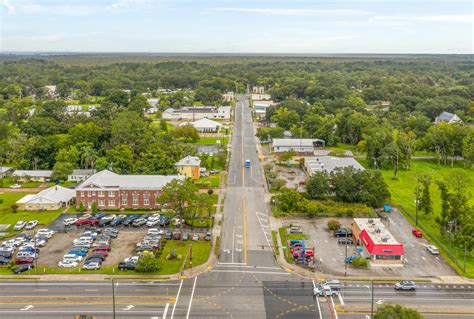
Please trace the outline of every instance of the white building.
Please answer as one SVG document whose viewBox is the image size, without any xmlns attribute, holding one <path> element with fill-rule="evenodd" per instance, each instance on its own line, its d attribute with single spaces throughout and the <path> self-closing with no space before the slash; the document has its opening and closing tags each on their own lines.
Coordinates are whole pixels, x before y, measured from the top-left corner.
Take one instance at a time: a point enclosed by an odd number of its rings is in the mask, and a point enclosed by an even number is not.
<svg viewBox="0 0 474 319">
<path fill-rule="evenodd" d="M 284 138 L 282 139 L 273 139 L 271 148 L 273 152 L 277 153 L 290 152 L 295 152 L 301 154 L 312 155 L 316 147 L 325 147 L 325 141 L 318 139 L 298 139 Z"/>
<path fill-rule="evenodd" d="M 194 127 L 198 132 L 203 133 L 211 133 L 218 132 L 220 128 L 222 125 L 219 123 L 215 121 L 205 118 L 193 122 L 185 123 L 180 124 L 183 125 L 190 125 Z"/>
<path fill-rule="evenodd" d="M 313 156 L 311 157 L 304 157 L 304 166 L 305 170 L 309 176 L 313 175 L 317 172 L 325 172 L 330 173 L 337 169 L 342 169 L 348 167 L 352 167 L 357 170 L 364 170 L 363 166 L 352 157 L 344 157 L 322 156 Z"/>
<path fill-rule="evenodd" d="M 51 98 L 55 98 L 57 95 L 57 90 L 56 85 L 49 85 L 44 87 L 46 96 L 50 97 Z"/>
<path fill-rule="evenodd" d="M 66 106 L 66 111 L 69 112 L 77 112 L 82 111 L 82 106 L 80 105 L 70 105 Z"/>
<path fill-rule="evenodd" d="M 10 175 L 14 170 L 13 168 L 9 167 L 0 167 L 0 178 L 4 178 Z"/>
<path fill-rule="evenodd" d="M 57 185 L 41 191 L 37 194 L 26 195 L 22 198 L 16 202 L 19 210 L 56 210 L 70 205 L 75 196 L 75 190 L 70 189 Z"/>
<path fill-rule="evenodd" d="M 74 169 L 72 173 L 73 174 L 68 175 L 68 181 L 82 182 L 83 181 L 87 179 L 91 176 L 96 173 L 96 170 L 94 169 Z"/>
<path fill-rule="evenodd" d="M 251 95 L 251 97 L 252 101 L 261 100 L 271 100 L 271 95 L 269 94 L 255 94 L 255 93 Z"/>
<path fill-rule="evenodd" d="M 14 177 L 19 181 L 25 182 L 28 181 L 49 182 L 52 174 L 52 170 L 17 170 L 11 175 Z"/>
<path fill-rule="evenodd" d="M 234 97 L 234 92 L 230 91 L 231 92 L 228 92 L 224 94 L 223 95 L 223 100 L 228 102 L 232 102 L 234 100 L 235 96 Z"/>
<path fill-rule="evenodd" d="M 255 100 L 254 102 L 253 100 L 253 105 L 256 115 L 260 117 L 265 117 L 267 110 L 270 106 L 274 105 L 274 102 L 271 100 Z"/>
<path fill-rule="evenodd" d="M 199 107 L 185 107 L 178 109 L 169 108 L 163 112 L 162 117 L 163 119 L 176 120 L 193 120 L 193 121 L 205 118 L 214 119 L 230 119 L 231 115 L 231 106 L 222 106 L 218 107 L 206 106 Z"/>
<path fill-rule="evenodd" d="M 150 105 L 150 106 L 154 107 L 157 106 L 160 100 L 159 98 L 151 98 L 147 99 L 147 100 Z"/>
<path fill-rule="evenodd" d="M 435 118 L 435 124 L 438 124 L 443 122 L 451 124 L 457 124 L 462 123 L 462 120 L 455 114 L 454 114 L 447 112 L 442 112 L 440 115 Z"/>
<path fill-rule="evenodd" d="M 265 90 L 264 86 L 258 85 L 257 86 L 253 86 L 252 91 L 255 94 L 264 94 Z"/>
</svg>

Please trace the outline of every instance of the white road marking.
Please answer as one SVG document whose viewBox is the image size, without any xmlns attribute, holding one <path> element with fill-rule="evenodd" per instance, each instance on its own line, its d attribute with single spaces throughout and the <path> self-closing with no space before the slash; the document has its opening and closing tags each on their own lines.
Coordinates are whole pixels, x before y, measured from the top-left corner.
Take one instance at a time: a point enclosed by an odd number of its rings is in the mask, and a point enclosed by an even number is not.
<svg viewBox="0 0 474 319">
<path fill-rule="evenodd" d="M 334 302 L 334 300 L 332 296 L 329 298 L 331 298 L 332 308 L 334 312 L 335 318 L 336 319 L 338 319 L 338 317 L 336 309 Z"/>
<path fill-rule="evenodd" d="M 166 319 L 167 311 L 168 313 L 169 304 L 168 302 L 165 306 L 164 312 L 162 318 L 162 319 Z"/>
<path fill-rule="evenodd" d="M 427 259 L 423 256 L 420 257 L 425 261 Z"/>
<path fill-rule="evenodd" d="M 223 262 L 219 262 L 218 265 L 248 265 L 245 263 L 231 263 Z"/>
<path fill-rule="evenodd" d="M 242 249 L 238 248 L 235 248 L 235 251 L 240 252 L 242 252 Z"/>
<path fill-rule="evenodd" d="M 290 275 L 290 273 L 286 272 L 273 272 L 255 271 L 236 270 L 223 270 L 213 269 L 209 271 L 211 272 L 215 272 L 230 273 L 244 273 L 263 274 L 270 274 L 275 275 L 273 274 L 282 275 Z"/>
<path fill-rule="evenodd" d="M 31 309 L 35 307 L 33 305 L 30 305 L 26 306 L 23 308 L 19 310 L 23 311 L 29 311 L 27 310 Z"/>
<path fill-rule="evenodd" d="M 195 291 L 196 284 L 197 280 L 197 277 L 195 277 L 193 287 L 190 298 L 190 300 L 187 312 L 186 319 L 189 319 L 190 311 L 191 311 L 192 303 Z"/>
<path fill-rule="evenodd" d="M 281 268 L 279 267 L 273 267 L 259 266 L 255 266 L 243 264 L 224 264 L 218 263 L 217 266 L 230 267 L 246 268 L 259 269 L 276 269 L 281 270 Z"/>
<path fill-rule="evenodd" d="M 40 292 L 46 292 L 49 290 L 47 289 L 36 289 L 33 291 Z"/>
<path fill-rule="evenodd" d="M 151 291 L 148 289 L 137 289 L 134 291 L 140 292 L 138 291 L 144 292 Z"/>
<path fill-rule="evenodd" d="M 234 262 L 234 258 L 235 242 L 235 226 L 233 226 L 232 231 L 232 252 L 231 261 Z"/>
<path fill-rule="evenodd" d="M 179 288 L 177 294 L 174 305 L 173 306 L 171 317 L 171 319 L 173 319 L 175 311 L 175 309 L 179 299 L 181 288 L 182 288 L 183 280 L 181 280 Z"/>
<path fill-rule="evenodd" d="M 100 290 L 96 289 L 85 289 L 86 292 L 97 292 Z"/>
<path fill-rule="evenodd" d="M 134 305 L 130 305 L 128 306 L 127 306 L 121 310 L 125 311 L 128 311 L 135 307 Z"/>
<path fill-rule="evenodd" d="M 342 296 L 339 292 L 338 296 L 341 304 L 343 307 L 345 305 L 343 299 L 342 300 Z"/>
</svg>

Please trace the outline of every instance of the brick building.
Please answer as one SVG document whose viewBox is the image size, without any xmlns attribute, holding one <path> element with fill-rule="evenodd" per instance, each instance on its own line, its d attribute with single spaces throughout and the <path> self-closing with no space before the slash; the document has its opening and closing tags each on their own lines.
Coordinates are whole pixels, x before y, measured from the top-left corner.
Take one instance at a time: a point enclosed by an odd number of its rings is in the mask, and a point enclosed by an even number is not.
<svg viewBox="0 0 474 319">
<path fill-rule="evenodd" d="M 165 185 L 175 179 L 184 179 L 184 176 L 174 175 L 165 176 L 163 175 L 119 175 L 107 170 L 103 170 L 93 175 L 76 188 L 76 204 L 78 208 L 82 202 L 85 208 L 90 209 L 95 201 L 99 210 L 104 209 L 153 209 L 157 208 L 156 199 Z"/>
</svg>

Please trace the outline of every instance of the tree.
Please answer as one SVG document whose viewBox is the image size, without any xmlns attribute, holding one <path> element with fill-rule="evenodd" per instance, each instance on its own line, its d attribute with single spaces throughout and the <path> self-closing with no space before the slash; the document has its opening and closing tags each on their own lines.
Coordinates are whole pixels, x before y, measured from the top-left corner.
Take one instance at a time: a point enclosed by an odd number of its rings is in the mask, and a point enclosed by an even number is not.
<svg viewBox="0 0 474 319">
<path fill-rule="evenodd" d="M 431 214 L 433 212 L 432 201 L 430 195 L 430 190 L 431 180 L 430 176 L 426 175 L 420 175 L 417 179 L 417 184 L 418 182 L 421 186 L 420 190 L 421 194 L 420 198 L 418 200 L 418 208 L 422 211 L 427 215 Z"/>
<path fill-rule="evenodd" d="M 270 186 L 271 189 L 274 190 L 278 190 L 285 186 L 286 184 L 286 180 L 281 178 L 276 178 L 278 179 L 273 180 Z"/>
<path fill-rule="evenodd" d="M 157 199 L 157 203 L 164 205 L 174 210 L 175 217 L 179 218 L 181 220 L 185 220 L 193 216 L 193 214 L 200 203 L 197 194 L 198 188 L 191 179 L 180 180 L 178 179 L 174 179 L 163 187 L 160 195 Z M 184 223 L 182 222 L 180 226 L 181 236 L 183 232 Z M 181 241 L 184 239 L 181 237 Z"/>
<path fill-rule="evenodd" d="M 173 137 L 178 138 L 183 138 L 185 142 L 189 142 L 190 141 L 195 142 L 199 140 L 199 134 L 196 128 L 195 128 L 191 125 L 183 125 L 174 129 L 171 133 Z"/>
<path fill-rule="evenodd" d="M 327 197 L 331 192 L 330 183 L 330 178 L 329 174 L 325 171 L 318 171 L 306 180 L 306 189 L 311 199 L 323 199 Z"/>
<path fill-rule="evenodd" d="M 410 170 L 411 158 L 416 149 L 418 143 L 416 135 L 413 131 L 403 132 L 403 131 L 398 134 L 397 144 L 402 154 L 405 164 L 405 169 Z"/>
<path fill-rule="evenodd" d="M 57 181 L 61 180 L 66 181 L 69 175 L 73 172 L 74 166 L 74 165 L 69 162 L 56 162 L 53 168 L 52 179 L 53 180 Z"/>
<path fill-rule="evenodd" d="M 327 222 L 327 226 L 330 231 L 333 231 L 339 229 L 341 227 L 341 223 L 337 220 L 332 219 Z"/>
<path fill-rule="evenodd" d="M 129 145 L 121 144 L 115 146 L 111 149 L 106 152 L 107 156 L 107 160 L 111 167 L 114 172 L 121 174 L 126 174 L 130 172 L 133 165 L 133 155 L 131 147 Z"/>
<path fill-rule="evenodd" d="M 147 100 L 143 95 L 138 95 L 134 97 L 133 97 L 129 105 L 128 106 L 128 110 L 131 111 L 135 112 L 143 116 L 144 112 L 144 110 L 151 106 L 150 105 Z"/>
<path fill-rule="evenodd" d="M 111 102 L 114 103 L 120 107 L 125 108 L 129 103 L 129 95 L 128 93 L 121 90 L 113 90 L 106 98 L 106 100 Z"/>
<path fill-rule="evenodd" d="M 293 110 L 288 110 L 287 108 L 283 107 L 284 108 L 279 108 L 276 112 L 272 117 L 271 120 L 277 123 L 278 126 L 288 130 L 294 125 L 298 124 L 300 122 L 300 118 L 297 112 Z"/>
<path fill-rule="evenodd" d="M 152 255 L 144 254 L 145 255 L 141 255 L 137 262 L 135 266 L 135 270 L 138 272 L 146 273 L 155 272 L 159 270 L 160 268 L 160 264 L 159 259 Z"/>
<path fill-rule="evenodd" d="M 302 198 L 301 194 L 295 190 L 290 189 L 286 188 L 283 188 L 279 194 L 275 197 L 278 207 L 281 211 L 285 213 L 289 213 L 297 210 L 298 204 Z"/>
<path fill-rule="evenodd" d="M 279 164 L 284 163 L 288 163 L 293 157 L 297 155 L 298 154 L 294 151 L 286 151 L 277 154 L 278 162 Z"/>
<path fill-rule="evenodd" d="M 384 305 L 378 308 L 374 316 L 375 319 L 423 319 L 424 317 L 417 311 L 397 304 L 393 305 L 389 303 L 388 305 Z"/>
<path fill-rule="evenodd" d="M 135 112 L 125 111 L 117 114 L 117 115 L 111 124 L 111 144 L 114 145 L 125 144 L 130 146 L 134 154 L 137 154 L 145 150 L 154 138 L 155 132 L 150 126 L 149 122 L 145 121 L 145 119 Z"/>
</svg>

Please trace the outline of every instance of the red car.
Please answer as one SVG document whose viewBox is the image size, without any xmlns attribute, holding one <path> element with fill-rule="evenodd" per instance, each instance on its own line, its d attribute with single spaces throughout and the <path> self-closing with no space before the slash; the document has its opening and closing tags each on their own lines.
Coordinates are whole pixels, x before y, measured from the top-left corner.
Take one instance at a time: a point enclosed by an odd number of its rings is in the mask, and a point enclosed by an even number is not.
<svg viewBox="0 0 474 319">
<path fill-rule="evenodd" d="M 15 263 L 18 264 L 29 264 L 33 263 L 34 259 L 35 258 L 29 257 L 18 257 L 17 259 L 16 257 Z"/>
<path fill-rule="evenodd" d="M 109 246 L 104 246 L 106 245 L 102 246 L 101 246 L 93 249 L 94 252 L 99 251 L 107 251 L 107 252 L 111 250 L 111 247 Z"/>
<path fill-rule="evenodd" d="M 418 238 L 422 238 L 422 234 L 420 230 L 414 229 L 413 228 L 412 233 L 413 235 Z"/>
<path fill-rule="evenodd" d="M 305 253 L 305 257 L 314 257 L 314 254 L 312 250 L 306 250 Z M 299 258 L 301 257 L 301 250 L 294 250 L 293 252 L 293 256 Z"/>
<path fill-rule="evenodd" d="M 106 258 L 109 254 L 108 251 L 104 249 L 94 249 L 93 252 L 95 254 L 100 254 L 105 256 Z"/>
<path fill-rule="evenodd" d="M 100 222 L 94 219 L 80 219 L 75 222 L 76 226 L 87 225 L 96 225 Z"/>
</svg>

